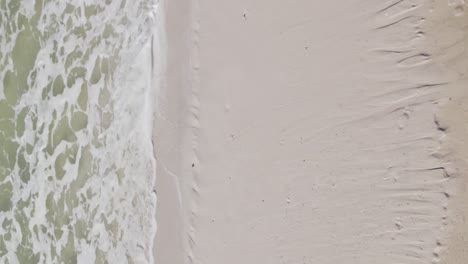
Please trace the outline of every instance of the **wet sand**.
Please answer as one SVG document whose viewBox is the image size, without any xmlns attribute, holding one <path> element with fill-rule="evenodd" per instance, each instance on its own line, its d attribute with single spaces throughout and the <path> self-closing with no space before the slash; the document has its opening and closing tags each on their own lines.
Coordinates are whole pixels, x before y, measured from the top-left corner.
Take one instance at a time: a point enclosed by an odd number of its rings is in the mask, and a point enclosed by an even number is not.
<svg viewBox="0 0 468 264">
<path fill-rule="evenodd" d="M 463 263 L 468 257 L 466 170 L 467 117 L 466 76 L 468 58 L 465 50 L 468 20 L 462 4 L 448 4 L 444 1 L 374 1 L 352 0 L 345 3 L 303 0 L 296 1 L 262 0 L 251 1 L 171 0 L 165 6 L 168 54 L 164 85 L 159 93 L 154 134 L 155 154 L 158 166 L 156 187 L 158 198 L 155 258 L 158 264 L 275 263 Z"/>
</svg>

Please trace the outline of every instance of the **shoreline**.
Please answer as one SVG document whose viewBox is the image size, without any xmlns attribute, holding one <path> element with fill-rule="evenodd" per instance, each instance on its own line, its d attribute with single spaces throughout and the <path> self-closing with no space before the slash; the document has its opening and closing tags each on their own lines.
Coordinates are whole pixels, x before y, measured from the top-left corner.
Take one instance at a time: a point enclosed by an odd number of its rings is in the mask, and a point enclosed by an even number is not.
<svg viewBox="0 0 468 264">
<path fill-rule="evenodd" d="M 158 228 L 154 242 L 154 252 L 156 263 L 163 263 L 180 264 L 184 263 L 182 231 L 182 211 L 180 183 L 178 178 L 182 173 L 182 136 L 181 132 L 185 130 L 184 117 L 186 109 L 184 98 L 186 82 L 184 76 L 188 75 L 188 64 L 189 50 L 186 44 L 189 40 L 188 4 L 188 0 L 175 0 L 171 1 L 163 1 L 162 12 L 165 16 L 164 21 L 166 48 L 165 68 L 161 77 L 162 82 L 157 99 L 157 108 L 155 112 L 154 133 L 153 132 L 154 152 L 157 161 L 156 180 L 154 188 L 157 194 L 158 203 L 156 214 L 156 220 Z"/>
<path fill-rule="evenodd" d="M 266 1 L 223 3 L 212 0 L 195 1 L 173 0 L 164 4 L 167 44 L 167 64 L 158 98 L 153 137 L 157 162 L 157 229 L 154 254 L 157 264 L 222 263 L 392 263 L 396 262 L 425 263 L 455 263 L 468 258 L 466 250 L 468 207 L 463 203 L 468 195 L 466 189 L 466 127 L 466 80 L 462 78 L 468 64 L 463 47 L 466 21 L 457 8 L 423 0 L 421 5 L 411 6 L 408 2 L 367 4 L 360 0 L 341 5 L 302 0 L 294 2 L 285 9 L 281 1 Z"/>
</svg>

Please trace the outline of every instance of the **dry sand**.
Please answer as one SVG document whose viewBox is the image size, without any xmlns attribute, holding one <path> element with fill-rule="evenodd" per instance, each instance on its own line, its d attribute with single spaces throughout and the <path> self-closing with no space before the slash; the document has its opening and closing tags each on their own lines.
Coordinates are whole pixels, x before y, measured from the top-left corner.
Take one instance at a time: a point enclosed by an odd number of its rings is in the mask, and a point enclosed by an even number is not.
<svg viewBox="0 0 468 264">
<path fill-rule="evenodd" d="M 468 20 L 463 1 L 397 0 L 387 1 L 249 0 L 228 1 L 210 0 L 171 0 L 165 2 L 168 55 L 164 83 L 158 98 L 154 142 L 158 167 L 156 187 L 158 198 L 155 256 L 157 264 L 335 264 L 366 263 L 370 264 L 421 263 L 465 264 L 468 259 L 468 243 L 466 174 L 468 102 L 466 90 Z"/>
</svg>

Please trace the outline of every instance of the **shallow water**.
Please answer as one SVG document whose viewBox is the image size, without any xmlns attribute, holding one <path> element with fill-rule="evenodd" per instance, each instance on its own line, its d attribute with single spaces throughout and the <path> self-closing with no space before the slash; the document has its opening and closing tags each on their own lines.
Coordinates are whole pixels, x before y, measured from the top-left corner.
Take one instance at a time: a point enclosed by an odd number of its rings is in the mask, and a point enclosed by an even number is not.
<svg viewBox="0 0 468 264">
<path fill-rule="evenodd" d="M 7 0 L 0 0 L 0 225 L 0 263 L 152 263 L 151 251 L 155 227 L 154 218 L 156 198 L 152 188 L 155 168 L 151 140 L 151 85 L 152 31 L 157 13 L 157 0 Z"/>
</svg>

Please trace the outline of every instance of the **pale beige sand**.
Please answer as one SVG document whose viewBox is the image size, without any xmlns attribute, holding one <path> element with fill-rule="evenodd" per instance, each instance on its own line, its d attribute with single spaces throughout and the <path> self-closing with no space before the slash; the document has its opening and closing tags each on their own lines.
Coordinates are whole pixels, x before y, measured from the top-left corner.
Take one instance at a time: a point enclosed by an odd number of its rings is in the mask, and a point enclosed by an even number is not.
<svg viewBox="0 0 468 264">
<path fill-rule="evenodd" d="M 451 1 L 405 0 L 382 1 L 252 0 L 224 1 L 216 0 L 166 0 L 168 60 L 165 84 L 160 94 L 155 129 L 155 141 L 158 170 L 156 187 L 158 196 L 158 232 L 156 237 L 155 256 L 157 264 L 259 264 L 325 264 L 466 263 L 468 259 L 468 242 L 466 176 L 468 102 L 466 92 L 468 14 L 464 14 L 464 4 Z"/>
<path fill-rule="evenodd" d="M 188 77 L 190 73 L 189 53 L 191 45 L 190 38 L 189 0 L 165 1 L 161 7 L 167 18 L 165 23 L 167 39 L 167 57 L 165 77 L 156 100 L 157 107 L 153 142 L 157 164 L 156 190 L 158 199 L 157 212 L 157 221 L 158 229 L 155 244 L 154 256 L 157 263 L 184 263 L 185 255 L 183 251 L 183 245 L 185 238 L 182 231 L 183 221 L 180 192 L 179 181 L 184 180 L 179 178 L 182 174 L 182 159 L 184 136 L 184 132 L 188 130 L 186 126 L 186 116 L 189 111 L 186 102 L 185 94 L 190 94 L 190 81 Z"/>
</svg>

